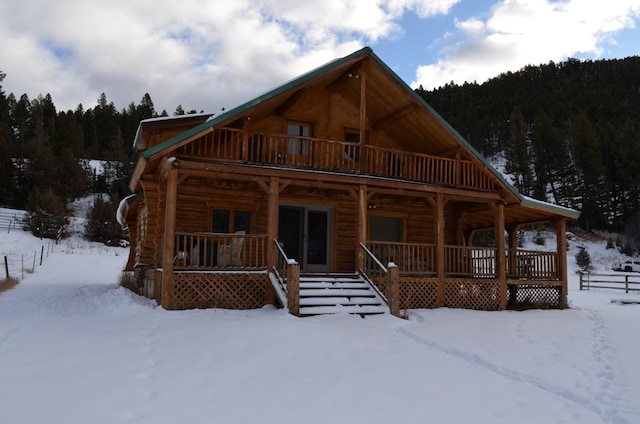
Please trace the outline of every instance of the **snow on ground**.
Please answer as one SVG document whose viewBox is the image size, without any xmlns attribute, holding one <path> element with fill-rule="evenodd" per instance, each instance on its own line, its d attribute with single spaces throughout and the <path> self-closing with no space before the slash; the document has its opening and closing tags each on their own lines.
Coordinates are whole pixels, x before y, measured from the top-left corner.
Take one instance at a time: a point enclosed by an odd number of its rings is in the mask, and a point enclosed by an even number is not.
<svg viewBox="0 0 640 424">
<path fill-rule="evenodd" d="M 226 423 L 427 423 L 640 423 L 640 331 L 638 327 L 640 305 L 611 304 L 611 298 L 640 298 L 617 291 L 579 291 L 575 265 L 571 265 L 570 309 L 561 311 L 486 312 L 450 309 L 410 310 L 408 321 L 388 316 L 362 318 L 351 316 L 296 318 L 272 306 L 250 311 L 215 310 L 168 311 L 116 285 L 127 256 L 127 249 L 109 248 L 82 240 L 77 232 L 49 250 L 48 256 L 13 289 L 0 294 L 0 423 Z M 40 250 L 43 242 L 20 230 L 0 234 L 0 255 L 14 259 Z M 571 241 L 569 257 L 571 263 L 579 245 L 585 245 L 601 271 L 606 271 L 616 251 L 604 249 L 605 242 Z"/>
</svg>

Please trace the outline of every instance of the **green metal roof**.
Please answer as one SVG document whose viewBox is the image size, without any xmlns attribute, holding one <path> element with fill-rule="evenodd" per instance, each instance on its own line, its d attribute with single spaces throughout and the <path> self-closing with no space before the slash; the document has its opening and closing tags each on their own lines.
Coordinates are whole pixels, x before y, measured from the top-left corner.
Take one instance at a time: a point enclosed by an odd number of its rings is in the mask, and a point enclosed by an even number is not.
<svg viewBox="0 0 640 424">
<path fill-rule="evenodd" d="M 227 111 L 189 130 L 148 149 L 141 154 L 146 160 L 162 151 L 219 123 L 241 113 L 293 88 L 306 82 L 334 68 L 361 56 L 371 55 L 375 59 L 382 64 L 382 62 L 373 52 L 368 46 L 340 59 L 337 59 L 298 77 L 256 98 Z M 392 73 L 400 81 L 399 77 Z"/>
<path fill-rule="evenodd" d="M 489 170 L 519 199 L 522 206 L 528 207 L 576 219 L 580 213 L 574 210 L 549 203 L 535 200 L 522 195 L 469 143 L 435 110 L 431 106 L 376 55 L 370 47 L 365 47 L 349 55 L 332 61 L 300 76 L 256 98 L 238 106 L 210 119 L 203 123 L 144 151 L 141 156 L 147 160 L 162 151 L 220 123 L 244 112 L 295 87 L 303 84 L 326 72 L 362 56 L 367 56 L 371 58 L 402 86 L 427 110 L 445 127 L 450 131 L 459 142 Z"/>
</svg>

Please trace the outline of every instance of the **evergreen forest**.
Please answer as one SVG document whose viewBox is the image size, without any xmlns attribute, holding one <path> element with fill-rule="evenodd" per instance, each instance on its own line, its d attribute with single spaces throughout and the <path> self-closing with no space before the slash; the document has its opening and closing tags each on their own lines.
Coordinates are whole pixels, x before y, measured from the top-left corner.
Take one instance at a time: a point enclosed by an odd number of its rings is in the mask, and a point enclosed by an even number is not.
<svg viewBox="0 0 640 424">
<path fill-rule="evenodd" d="M 459 85 L 452 83 L 431 91 L 418 88 L 418 93 L 478 151 L 491 162 L 501 164 L 519 191 L 524 195 L 576 209 L 581 212 L 578 224 L 585 230 L 608 230 L 631 233 L 632 238 L 637 232 L 640 207 L 640 56 L 622 59 L 590 61 L 571 59 L 565 62 L 526 67 L 517 72 L 504 73 L 482 84 L 470 83 Z"/>
<path fill-rule="evenodd" d="M 636 56 L 623 59 L 590 61 L 571 59 L 564 62 L 527 66 L 519 71 L 504 73 L 484 83 L 449 84 L 434 90 L 417 89 L 417 93 L 484 157 L 509 175 L 517 189 L 524 195 L 577 209 L 581 212 L 578 225 L 587 230 L 607 230 L 624 232 L 640 242 L 640 58 Z M 86 110 L 80 103 L 75 110 L 58 110 L 49 94 L 31 98 L 26 94 L 5 93 L 1 87 L 5 75 L 0 71 L 0 206 L 35 211 L 53 203 L 64 205 L 91 192 L 108 194 L 107 211 L 101 215 L 108 216 L 128 191 L 127 185 L 135 160 L 132 144 L 140 120 L 169 114 L 156 112 L 150 94 L 144 94 L 138 104 L 134 102 L 120 110 L 101 93 L 95 106 Z M 104 173 L 96 174 L 88 165 L 88 159 L 105 160 Z M 173 115 L 187 114 L 179 104 Z"/>
</svg>

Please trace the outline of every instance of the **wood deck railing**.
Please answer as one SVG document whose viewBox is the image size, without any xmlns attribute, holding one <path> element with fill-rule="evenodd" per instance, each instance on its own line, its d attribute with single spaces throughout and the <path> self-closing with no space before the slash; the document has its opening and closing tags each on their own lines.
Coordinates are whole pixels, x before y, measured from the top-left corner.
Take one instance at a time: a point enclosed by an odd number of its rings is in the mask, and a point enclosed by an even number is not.
<svg viewBox="0 0 640 424">
<path fill-rule="evenodd" d="M 194 233 L 178 232 L 175 237 L 174 253 L 174 270 L 253 270 L 266 268 L 266 252 L 267 234 L 227 234 L 198 232 Z"/>
<path fill-rule="evenodd" d="M 395 263 L 399 268 L 401 274 L 406 275 L 436 275 L 435 254 L 435 245 L 427 244 L 396 243 L 392 242 L 376 242 L 370 241 L 365 245 L 373 255 L 385 265 L 391 262 Z"/>
<path fill-rule="evenodd" d="M 408 243 L 374 242 L 370 241 L 365 245 L 383 264 L 394 262 L 399 268 L 400 274 L 406 276 L 433 276 L 437 274 L 436 261 L 436 246 L 432 244 L 414 244 Z M 497 278 L 496 258 L 497 249 L 488 247 L 444 246 L 444 272 L 446 277 Z M 507 250 L 505 259 L 507 278 L 538 280 L 555 280 L 559 278 L 558 271 L 558 253 L 524 250 Z"/>
<path fill-rule="evenodd" d="M 296 167 L 339 172 L 364 174 L 405 180 L 483 190 L 491 190 L 495 188 L 493 181 L 480 167 L 470 161 L 435 156 L 399 150 L 326 139 L 293 136 L 282 134 L 270 134 L 250 132 L 245 136 L 245 131 L 232 129 L 220 129 L 207 134 L 183 147 L 180 153 L 189 156 L 217 160 Z"/>
<path fill-rule="evenodd" d="M 526 250 L 508 250 L 508 259 L 506 263 L 507 267 L 507 277 L 534 279 L 546 279 L 553 280 L 559 278 L 558 267 L 558 254 L 555 252 L 549 252 Z"/>
</svg>

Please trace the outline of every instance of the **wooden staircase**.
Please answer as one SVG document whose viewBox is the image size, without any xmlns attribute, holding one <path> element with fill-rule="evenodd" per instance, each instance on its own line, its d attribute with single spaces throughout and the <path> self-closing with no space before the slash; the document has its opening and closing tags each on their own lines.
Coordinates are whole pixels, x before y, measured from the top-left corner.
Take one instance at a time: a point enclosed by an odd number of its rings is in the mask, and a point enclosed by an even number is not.
<svg viewBox="0 0 640 424">
<path fill-rule="evenodd" d="M 386 302 L 372 285 L 359 274 L 302 274 L 300 278 L 300 316 L 309 316 L 327 314 L 358 314 L 362 316 L 367 315 L 388 313 L 389 309 Z"/>
</svg>

